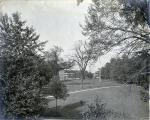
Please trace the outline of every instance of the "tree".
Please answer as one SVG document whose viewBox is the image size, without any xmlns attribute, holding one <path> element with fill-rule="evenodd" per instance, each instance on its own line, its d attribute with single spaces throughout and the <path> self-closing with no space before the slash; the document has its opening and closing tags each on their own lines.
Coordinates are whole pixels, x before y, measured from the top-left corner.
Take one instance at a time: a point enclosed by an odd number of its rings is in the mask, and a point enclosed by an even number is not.
<svg viewBox="0 0 150 120">
<path fill-rule="evenodd" d="M 110 67 L 111 67 L 110 63 L 106 63 L 106 65 L 105 66 L 101 68 L 101 71 L 102 79 L 110 79 Z"/>
<path fill-rule="evenodd" d="M 58 99 L 66 99 L 67 95 L 68 97 L 66 85 L 61 82 L 59 78 L 59 71 L 65 69 L 71 68 L 74 65 L 72 61 L 68 60 L 68 62 L 66 59 L 66 61 L 61 58 L 61 54 L 63 50 L 63 49 L 57 46 L 54 46 L 53 48 L 46 52 L 45 53 L 45 57 L 47 65 L 52 71 L 52 82 L 51 80 L 49 88 L 50 93 L 49 94 L 53 96 L 54 96 L 54 97 L 56 101 L 56 112 L 57 110 L 57 105 Z"/>
<path fill-rule="evenodd" d="M 145 0 L 104 0 L 106 1 L 100 0 L 93 0 L 93 4 L 91 4 L 90 8 L 89 6 L 88 13 L 85 18 L 85 24 L 81 25 L 83 31 L 82 31 L 84 36 L 88 37 L 88 38 L 92 44 L 93 42 L 94 47 L 101 52 L 102 48 L 104 52 L 105 53 L 111 50 L 116 47 L 120 49 L 119 52 L 122 53 L 126 53 L 132 56 L 135 56 L 139 54 L 139 53 L 146 52 L 147 56 L 149 56 L 150 52 L 150 28 L 148 22 L 149 24 L 149 2 Z M 146 60 L 147 61 L 144 67 L 148 66 L 149 62 L 149 57 L 147 57 Z M 147 73 L 147 79 L 149 76 L 147 71 Z"/>
<path fill-rule="evenodd" d="M 147 68 L 145 67 L 146 61 L 143 56 L 147 57 L 144 53 L 142 54 L 137 55 L 139 56 L 129 57 L 125 55 L 120 58 L 112 58 L 109 64 L 108 62 L 102 69 L 103 70 L 102 75 L 103 76 L 106 78 L 109 76 L 109 79 L 114 80 L 121 83 L 129 83 L 136 84 L 141 86 L 147 90 L 148 90 L 149 85 L 149 81 L 146 75 L 147 73 Z M 150 60 L 150 55 L 149 58 Z"/>
<path fill-rule="evenodd" d="M 132 20 L 130 21 L 129 19 L 129 22 L 133 22 L 133 21 L 136 22 L 143 22 L 148 21 L 146 22 L 150 25 L 149 11 L 148 7 L 149 9 L 149 2 L 146 0 L 139 0 L 141 1 L 137 0 L 118 0 L 118 3 L 119 1 L 122 5 L 123 3 L 123 7 L 122 11 L 123 13 L 127 18 L 128 19 L 132 18 Z M 77 5 L 78 5 L 84 1 L 85 0 L 77 0 Z M 131 14 L 136 13 L 136 15 L 134 16 Z M 110 1 L 113 2 L 112 0 Z M 92 0 L 94 1 L 96 0 Z M 127 13 L 129 14 L 126 14 Z"/>
<path fill-rule="evenodd" d="M 53 71 L 52 70 L 53 74 L 52 72 L 53 76 L 59 75 L 58 74 L 58 73 L 61 68 L 60 63 L 61 63 L 61 59 L 62 59 L 60 56 L 60 55 L 62 52 L 63 51 L 62 48 L 58 47 L 59 46 L 54 46 L 53 48 L 46 52 L 45 53 L 45 57 L 47 62 Z"/>
<path fill-rule="evenodd" d="M 117 46 L 121 46 L 121 51 L 128 52 L 130 53 L 145 50 L 149 51 L 150 49 L 149 44 L 150 46 L 150 37 L 149 39 L 150 33 L 150 29 L 147 23 L 148 23 L 149 14 L 145 11 L 148 11 L 148 2 L 143 0 L 143 2 L 139 2 L 139 0 L 104 0 L 106 1 L 100 0 L 93 0 L 93 4 L 91 4 L 90 8 L 89 6 L 88 13 L 85 18 L 85 24 L 82 25 L 83 31 L 83 35 L 87 36 L 91 41 L 91 42 L 95 43 L 95 48 L 99 49 L 100 48 L 104 47 L 102 48 L 107 51 Z"/>
<path fill-rule="evenodd" d="M 56 112 L 57 110 L 57 105 L 58 99 L 64 99 L 64 100 L 68 97 L 67 90 L 66 86 L 60 81 L 58 76 L 55 76 L 52 81 L 50 85 L 50 93 L 53 97 L 54 95 L 54 97 L 56 101 Z"/>
<path fill-rule="evenodd" d="M 119 0 L 119 2 L 122 6 L 123 4 L 123 8 L 121 9 L 120 14 L 126 18 L 126 22 L 130 23 L 130 24 L 134 25 L 134 27 L 140 24 L 141 25 L 145 24 L 149 24 L 150 26 L 149 21 L 149 2 L 146 0 L 139 0 L 141 1 L 137 0 Z"/>
<path fill-rule="evenodd" d="M 87 44 L 89 43 L 85 42 L 80 41 L 80 43 L 75 49 L 75 53 L 73 57 L 73 58 L 75 62 L 76 64 L 77 62 L 78 67 L 79 67 L 82 79 L 82 83 L 81 83 L 82 85 L 82 89 L 83 87 L 83 80 L 85 79 L 85 75 L 86 69 L 89 64 L 97 59 L 97 53 L 94 48 L 92 44 Z"/>
<path fill-rule="evenodd" d="M 48 51 L 45 52 L 45 58 L 48 65 L 52 70 L 52 75 L 54 76 L 58 76 L 60 70 L 72 68 L 70 67 L 74 66 L 74 62 L 73 61 L 68 59 L 69 60 L 64 60 L 61 56 L 62 51 L 63 53 L 63 49 L 61 47 L 55 46 L 53 48 Z"/>
<path fill-rule="evenodd" d="M 25 21 L 22 21 L 20 16 L 19 13 L 15 13 L 10 17 L 6 14 L 1 16 L 0 21 L 0 75 L 0 83 L 2 87 L 2 95 L 1 99 L 3 104 L 3 113 L 5 117 L 14 117 L 12 118 L 21 117 L 31 117 L 39 114 L 39 112 L 42 108 L 43 103 L 43 99 L 40 93 L 43 85 L 44 85 L 46 79 L 45 76 L 42 76 L 40 70 L 39 72 L 39 67 L 43 62 L 43 60 L 40 54 L 38 54 L 43 48 L 43 44 L 44 46 L 45 42 L 40 42 L 39 39 L 39 35 L 36 34 L 35 30 L 31 27 L 27 26 Z"/>
<path fill-rule="evenodd" d="M 87 79 L 92 79 L 93 77 L 93 73 L 86 71 L 85 72 L 85 77 L 89 78 Z"/>
<path fill-rule="evenodd" d="M 77 1 L 77 5 L 81 5 L 79 4 L 81 3 L 85 0 L 75 0 Z"/>
</svg>

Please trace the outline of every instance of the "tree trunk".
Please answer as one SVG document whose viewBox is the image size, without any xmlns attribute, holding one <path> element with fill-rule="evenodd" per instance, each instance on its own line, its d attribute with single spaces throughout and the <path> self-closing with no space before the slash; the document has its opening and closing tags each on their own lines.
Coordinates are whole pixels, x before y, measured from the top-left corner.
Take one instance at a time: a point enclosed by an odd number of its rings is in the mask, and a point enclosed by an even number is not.
<svg viewBox="0 0 150 120">
<path fill-rule="evenodd" d="M 82 90 L 83 88 L 83 77 L 81 83 L 82 81 Z"/>
<path fill-rule="evenodd" d="M 147 51 L 146 54 L 146 59 L 145 64 L 146 68 L 145 73 L 146 82 L 144 84 L 144 88 L 147 89 L 148 89 L 149 86 L 146 84 L 148 84 L 150 80 L 149 77 L 150 77 L 149 74 L 150 70 L 149 72 L 149 61 L 150 57 Z"/>
<path fill-rule="evenodd" d="M 146 81 L 150 82 L 149 81 L 149 60 L 147 56 L 146 65 Z"/>
<path fill-rule="evenodd" d="M 82 90 L 83 88 L 83 82 L 85 78 L 85 71 L 83 70 L 81 71 L 82 79 L 81 78 Z"/>
<path fill-rule="evenodd" d="M 56 113 L 57 111 L 57 97 L 56 99 Z"/>
</svg>

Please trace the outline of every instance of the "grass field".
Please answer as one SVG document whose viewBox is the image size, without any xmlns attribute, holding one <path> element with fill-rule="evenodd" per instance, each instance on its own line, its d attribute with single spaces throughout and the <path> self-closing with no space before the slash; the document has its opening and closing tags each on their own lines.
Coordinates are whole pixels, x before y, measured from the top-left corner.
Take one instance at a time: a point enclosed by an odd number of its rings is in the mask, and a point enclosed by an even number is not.
<svg viewBox="0 0 150 120">
<path fill-rule="evenodd" d="M 116 112 L 117 113 L 122 115 L 122 118 L 118 118 L 118 120 L 141 120 L 145 117 L 148 117 L 149 115 L 149 110 L 148 106 L 149 106 L 147 102 L 143 102 L 140 98 L 140 88 L 134 85 L 131 86 L 131 85 L 128 86 L 119 84 L 115 82 L 107 82 L 109 81 L 98 82 L 90 80 L 86 80 L 84 85 L 84 89 L 86 89 L 98 87 L 103 87 L 108 86 L 119 85 L 122 87 L 114 87 L 101 89 L 97 89 L 88 91 L 80 92 L 72 94 L 64 101 L 65 100 L 60 100 L 59 99 L 58 104 L 60 107 L 60 111 L 63 111 L 60 113 L 64 114 L 63 118 L 72 117 L 78 117 L 78 114 L 83 112 L 87 111 L 87 104 L 89 104 L 93 103 L 97 96 L 98 98 L 102 100 L 102 102 L 108 104 L 106 105 L 107 109 L 110 109 Z M 65 82 L 64 82 L 67 86 L 70 92 L 82 89 L 79 81 L 67 81 Z M 50 100 L 48 107 L 50 108 L 54 108 L 55 106 L 55 102 L 53 99 L 51 102 Z M 82 105 L 78 104 L 82 101 L 84 101 L 86 104 L 82 106 Z M 114 120 L 117 120 L 115 117 Z M 110 119 L 113 120 L 113 118 Z"/>
<path fill-rule="evenodd" d="M 80 78 L 79 80 L 67 80 L 62 82 L 67 86 L 68 92 L 71 92 L 80 90 L 93 88 L 100 87 L 112 86 L 115 85 L 113 86 L 118 85 L 122 85 L 118 83 L 117 82 L 113 81 L 104 80 L 100 82 L 99 81 L 98 79 L 85 79 L 84 82 L 83 89 L 82 87 Z M 44 91 L 46 95 L 49 95 L 49 86 L 48 85 L 46 86 Z"/>
<path fill-rule="evenodd" d="M 116 85 L 120 85 L 114 81 L 110 81 L 104 80 L 100 82 L 99 81 L 98 79 L 87 79 L 83 81 L 84 85 L 83 84 L 83 89 L 91 89 L 89 88 L 103 87 Z M 69 91 L 72 91 L 81 90 L 82 88 L 81 84 L 81 80 L 74 80 L 70 81 L 64 81 L 64 85 L 65 83 Z"/>
</svg>

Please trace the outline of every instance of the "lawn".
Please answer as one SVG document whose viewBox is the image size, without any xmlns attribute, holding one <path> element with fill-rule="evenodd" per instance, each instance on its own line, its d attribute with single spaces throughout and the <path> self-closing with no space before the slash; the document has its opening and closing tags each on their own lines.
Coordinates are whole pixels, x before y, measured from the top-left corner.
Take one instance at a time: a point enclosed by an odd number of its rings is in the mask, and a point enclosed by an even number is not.
<svg viewBox="0 0 150 120">
<path fill-rule="evenodd" d="M 63 83 L 67 86 L 68 92 L 71 92 L 80 90 L 93 88 L 102 87 L 111 86 L 120 85 L 122 85 L 114 81 L 110 81 L 104 80 L 100 82 L 99 81 L 98 79 L 86 79 L 84 80 L 84 84 L 83 89 L 81 85 L 81 80 L 80 79 L 78 80 L 71 80 L 63 81 Z M 44 93 L 45 95 L 49 95 L 49 90 L 50 92 L 49 87 L 49 85 L 47 85 L 44 89 Z"/>
<path fill-rule="evenodd" d="M 106 108 L 112 110 L 116 113 L 120 114 L 122 118 L 115 119 L 117 118 L 111 118 L 111 120 L 144 120 L 142 119 L 149 116 L 149 108 L 148 102 L 145 102 L 141 100 L 140 92 L 141 88 L 136 86 L 137 85 L 125 85 L 119 84 L 113 81 L 104 81 L 100 82 L 97 80 L 85 80 L 84 83 L 84 88 L 82 89 L 88 89 L 102 87 L 106 87 L 102 89 L 97 89 L 86 91 L 75 93 L 70 94 L 70 96 L 65 100 L 58 100 L 59 110 L 61 118 L 79 118 L 81 113 L 87 111 L 87 105 L 94 103 L 94 102 L 97 97 L 104 103 L 106 103 Z M 64 84 L 66 84 L 69 91 L 70 92 L 76 91 L 80 91 L 81 89 L 81 81 L 79 80 L 75 80 L 73 81 L 64 81 Z M 54 98 L 50 98 L 47 110 L 48 112 L 50 109 L 50 112 L 46 113 L 48 117 L 49 115 L 47 114 L 51 114 L 50 116 L 54 113 L 52 112 L 55 108 L 55 102 Z M 115 87 L 107 88 L 107 86 L 121 86 L 119 87 Z M 84 101 L 85 105 L 79 104 Z M 47 96 L 48 94 L 48 86 L 47 88 Z"/>
</svg>

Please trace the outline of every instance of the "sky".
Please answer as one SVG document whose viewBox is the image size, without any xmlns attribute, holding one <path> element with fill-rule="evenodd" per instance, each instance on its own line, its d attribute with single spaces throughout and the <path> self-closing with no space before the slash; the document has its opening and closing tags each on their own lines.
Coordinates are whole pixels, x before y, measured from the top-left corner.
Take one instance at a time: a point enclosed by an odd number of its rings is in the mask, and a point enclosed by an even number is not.
<svg viewBox="0 0 150 120">
<path fill-rule="evenodd" d="M 27 21 L 28 25 L 32 25 L 35 29 L 38 34 L 40 34 L 40 40 L 43 41 L 48 41 L 46 45 L 45 46 L 45 50 L 49 50 L 50 49 L 55 45 L 62 47 L 64 51 L 62 56 L 65 58 L 72 55 L 74 52 L 73 50 L 75 45 L 77 44 L 79 40 L 86 40 L 86 38 L 81 34 L 82 30 L 79 24 L 83 24 L 84 23 L 84 19 L 87 12 L 88 8 L 91 3 L 91 0 L 85 0 L 78 6 L 76 0 L 4 0 L 3 5 L 1 8 L 2 12 L 10 14 L 17 11 L 21 14 L 22 18 Z M 111 52 L 106 55 L 102 56 L 96 63 L 86 69 L 89 71 L 94 72 L 99 68 L 103 66 L 108 62 L 109 62 L 111 58 L 115 56 L 115 52 Z"/>
</svg>

